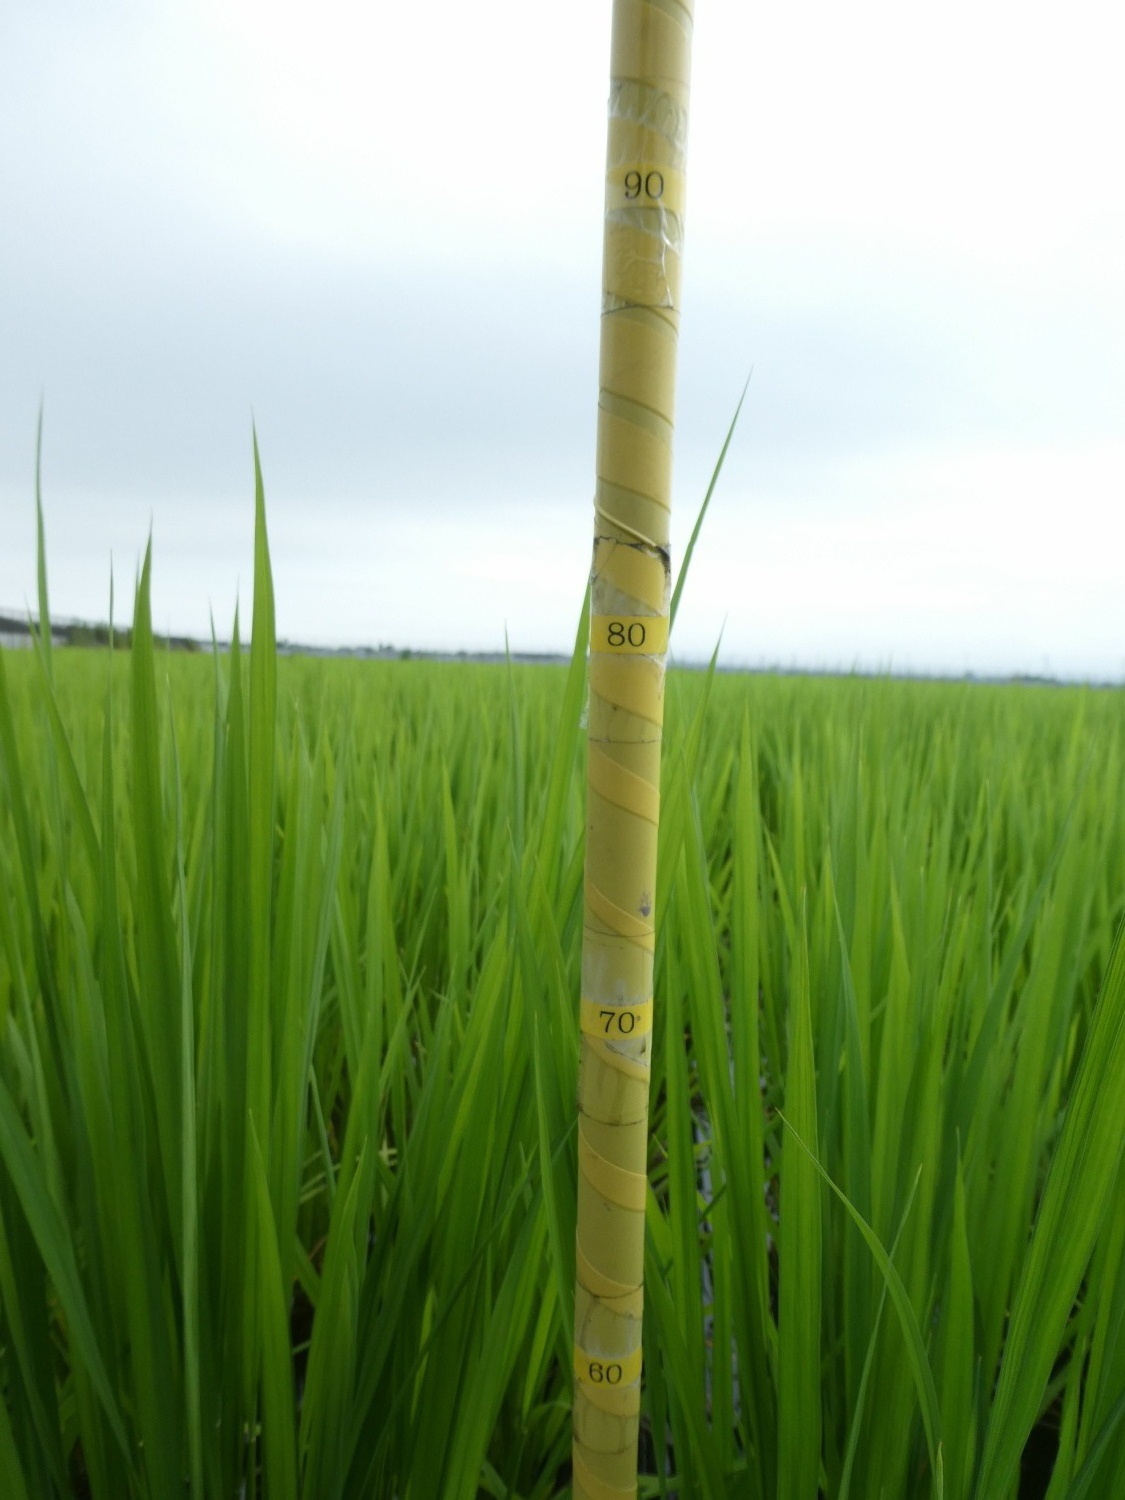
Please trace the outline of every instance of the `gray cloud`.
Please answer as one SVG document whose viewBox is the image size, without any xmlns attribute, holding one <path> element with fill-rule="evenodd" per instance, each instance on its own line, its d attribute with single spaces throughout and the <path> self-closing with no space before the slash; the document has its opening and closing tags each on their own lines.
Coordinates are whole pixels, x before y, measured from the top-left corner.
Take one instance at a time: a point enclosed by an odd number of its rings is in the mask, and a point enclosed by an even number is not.
<svg viewBox="0 0 1125 1500">
<path fill-rule="evenodd" d="M 96 609 L 107 593 L 108 551 L 131 564 L 153 522 L 159 570 L 194 629 L 207 596 L 249 576 L 251 413 L 258 423 L 279 567 L 297 600 L 304 565 L 327 612 L 335 558 L 357 604 L 333 629 L 310 608 L 303 619 L 339 637 L 370 629 L 401 638 L 411 628 L 362 613 L 361 546 L 375 559 L 392 520 L 403 547 L 419 544 L 407 522 L 463 528 L 471 515 L 494 552 L 517 546 L 521 506 L 538 545 L 585 551 L 593 465 L 600 255 L 593 212 L 540 204 L 520 235 L 462 220 L 399 223 L 368 182 L 356 185 L 356 199 L 378 199 L 360 233 L 314 232 L 324 203 L 291 159 L 222 135 L 222 100 L 198 97 L 185 114 L 161 103 L 165 82 L 143 28 L 78 7 L 22 14 L 0 56 L 0 108 L 9 149 L 0 160 L 0 199 L 7 208 L 0 263 L 0 603 L 16 603 L 33 587 L 31 486 L 37 404 L 45 398 L 45 475 L 53 574 L 71 612 Z M 1120 443 L 1125 392 L 1125 311 L 1118 232 L 1109 218 L 1026 265 L 966 254 L 963 224 L 956 247 L 888 232 L 893 184 L 867 183 L 887 221 L 863 237 L 815 223 L 736 234 L 709 213 L 705 186 L 698 221 L 689 217 L 677 439 L 678 517 L 689 517 L 702 492 L 748 368 L 755 375 L 710 534 L 737 516 L 743 539 L 753 519 L 780 553 L 799 544 L 781 523 L 822 517 L 849 534 L 866 524 L 864 507 L 911 499 L 958 452 Z M 489 644 L 498 630 L 487 558 L 464 608 L 480 607 Z M 871 637 L 901 628 L 901 599 L 870 624 Z M 280 228 L 267 213 L 289 198 L 290 215 Z M 875 529 L 852 561 L 880 546 Z M 492 568 L 518 577 L 518 559 Z"/>
</svg>

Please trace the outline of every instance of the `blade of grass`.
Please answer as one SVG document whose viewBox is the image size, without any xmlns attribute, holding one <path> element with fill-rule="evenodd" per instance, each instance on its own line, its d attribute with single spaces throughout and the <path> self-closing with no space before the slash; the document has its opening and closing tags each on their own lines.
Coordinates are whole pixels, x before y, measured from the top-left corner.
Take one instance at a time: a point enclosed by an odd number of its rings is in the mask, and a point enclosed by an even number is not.
<svg viewBox="0 0 1125 1500">
<path fill-rule="evenodd" d="M 114 1437 L 127 1458 L 130 1450 L 122 1417 L 103 1362 L 82 1285 L 68 1227 L 46 1191 L 40 1165 L 5 1081 L 0 1077 L 0 1151 L 40 1253 L 67 1318 L 69 1341 L 76 1356 L 84 1361 Z"/>
<path fill-rule="evenodd" d="M 821 1437 L 821 1263 L 822 1251 L 821 1190 L 817 1164 L 816 1080 L 809 992 L 808 954 L 802 891 L 801 921 L 796 937 L 791 980 L 789 1053 L 785 1089 L 786 1112 L 791 1116 L 794 1138 L 803 1148 L 800 1154 L 788 1149 L 783 1158 L 779 1229 L 778 1396 L 778 1500 L 816 1500 L 819 1486 Z"/>
<path fill-rule="evenodd" d="M 1018 1470 L 1020 1454 L 1035 1421 L 1107 1203 L 1125 1143 L 1120 1124 L 1120 1101 L 1125 1095 L 1125 926 L 1119 929 L 1074 1084 L 1061 1135 L 1043 1193 L 1032 1240 L 1015 1295 L 998 1383 L 989 1418 L 975 1494 L 979 1500 L 1006 1492 Z"/>
<path fill-rule="evenodd" d="M 283 1284 L 275 1224 L 266 1173 L 253 1120 L 250 1131 L 255 1221 L 253 1239 L 260 1310 L 261 1343 L 262 1443 L 266 1490 L 272 1500 L 297 1500 L 295 1412 L 287 1294 Z"/>
<path fill-rule="evenodd" d="M 689 539 L 673 593 L 669 610 L 669 630 L 673 628 L 678 611 L 680 600 L 687 578 L 695 547 L 720 476 L 740 415 L 753 373 L 751 368 L 738 401 Z"/>
<path fill-rule="evenodd" d="M 936 1500 L 941 1500 L 944 1492 L 942 1470 L 940 1409 L 931 1369 L 920 1327 L 901 1277 L 875 1232 L 825 1171 L 815 1156 L 782 1112 L 777 1111 L 786 1128 L 849 1214 L 867 1244 L 885 1282 L 906 1341 L 910 1371 L 917 1390 L 929 1452 Z"/>
<path fill-rule="evenodd" d="M 42 455 L 43 404 L 41 399 L 38 416 L 36 437 L 35 488 L 37 531 L 38 638 L 48 679 L 53 675 L 52 638 L 48 591 L 45 532 L 41 487 Z"/>
</svg>

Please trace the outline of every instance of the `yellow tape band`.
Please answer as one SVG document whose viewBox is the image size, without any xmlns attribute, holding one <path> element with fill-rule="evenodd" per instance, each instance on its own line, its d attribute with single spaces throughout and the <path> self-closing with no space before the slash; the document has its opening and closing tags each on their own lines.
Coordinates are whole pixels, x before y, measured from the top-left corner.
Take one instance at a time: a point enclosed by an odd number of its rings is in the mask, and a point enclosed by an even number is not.
<svg viewBox="0 0 1125 1500">
<path fill-rule="evenodd" d="M 644 1173 L 627 1169 L 601 1155 L 591 1144 L 583 1131 L 581 1117 L 579 1121 L 578 1160 L 580 1171 L 590 1185 L 606 1202 L 633 1213 L 644 1214 L 646 1204 L 647 1179 Z"/>
<path fill-rule="evenodd" d="M 625 1040 L 632 1037 L 640 1037 L 651 1032 L 653 1021 L 653 1003 L 651 999 L 640 1004 L 625 1006 L 614 1006 L 602 1005 L 583 997 L 581 1001 L 580 1023 L 582 1032 L 590 1036 L 610 1041 Z"/>
<path fill-rule="evenodd" d="M 671 442 L 666 431 L 654 431 L 643 422 L 634 421 L 632 411 L 626 414 L 599 403 L 596 440 L 596 478 L 650 501 L 667 515 L 670 511 L 673 455 Z M 634 279 L 644 279 L 636 269 L 636 256 L 626 257 L 628 271 Z M 630 300 L 637 301 L 653 292 L 641 286 L 631 289 L 636 293 Z"/>
<path fill-rule="evenodd" d="M 591 741 L 588 748 L 587 773 L 589 787 L 608 802 L 637 817 L 656 825 L 658 821 L 660 801 L 659 789 L 648 780 L 612 758 L 595 742 Z"/>
<path fill-rule="evenodd" d="M 650 161 L 636 161 L 612 167 L 607 170 L 606 195 L 606 212 L 629 208 L 660 209 L 680 216 L 684 213 L 685 191 L 685 176 L 682 171 Z"/>
<path fill-rule="evenodd" d="M 667 652 L 669 633 L 667 616 L 594 615 L 591 619 L 590 650 L 618 655 L 663 655 Z"/>
<path fill-rule="evenodd" d="M 592 1355 L 576 1344 L 574 1348 L 574 1365 L 576 1379 L 583 1384 L 612 1390 L 618 1387 L 631 1385 L 640 1378 L 642 1365 L 642 1351 L 639 1347 L 629 1353 L 619 1356 Z"/>
<path fill-rule="evenodd" d="M 663 557 L 658 553 L 633 545 L 627 545 L 615 539 L 599 538 L 595 544 L 593 571 L 596 580 L 612 586 L 620 592 L 647 605 L 654 614 L 666 613 L 668 606 L 668 571 Z"/>
<path fill-rule="evenodd" d="M 596 651 L 590 657 L 589 680 L 591 691 L 611 707 L 623 710 L 645 720 L 659 728 L 663 720 L 664 666 L 663 658 L 647 656 L 632 656 Z"/>
<path fill-rule="evenodd" d="M 602 1273 L 586 1255 L 581 1242 L 576 1235 L 575 1243 L 577 1280 L 579 1286 L 611 1311 L 621 1316 L 641 1317 L 643 1313 L 643 1286 L 631 1286 L 618 1282 Z"/>
<path fill-rule="evenodd" d="M 635 1484 L 625 1487 L 613 1485 L 597 1476 L 586 1459 L 582 1457 L 581 1449 L 576 1442 L 573 1451 L 573 1500 L 636 1500 L 637 1488 Z"/>
<path fill-rule="evenodd" d="M 587 1100 L 586 1113 L 603 1123 L 625 1124 L 634 1119 L 646 1118 L 647 1112 L 647 1092 L 651 1074 L 651 1067 L 647 1055 L 641 1059 L 635 1059 L 611 1047 L 604 1038 L 597 1038 L 586 1033 L 584 1039 L 585 1057 L 594 1058 L 605 1068 L 636 1084 L 644 1085 L 643 1101 L 638 1114 L 625 1116 L 621 1112 L 623 1107 L 619 1093 L 615 1095 L 616 1102 L 610 1114 L 594 1113 L 594 1104 Z"/>
<path fill-rule="evenodd" d="M 574 1413 L 576 1434 L 581 1431 L 589 1432 L 591 1425 L 585 1408 L 592 1408 L 600 1416 L 615 1419 L 619 1437 L 628 1444 L 631 1424 L 640 1416 L 641 1392 L 639 1381 L 624 1387 L 616 1386 L 594 1385 L 583 1382 L 575 1387 Z M 598 1420 L 597 1425 L 604 1433 L 606 1424 Z M 636 1500 L 635 1492 L 630 1491 L 629 1500 Z"/>
<path fill-rule="evenodd" d="M 655 932 L 652 918 L 642 920 L 625 911 L 614 903 L 587 877 L 585 885 L 585 900 L 587 916 L 596 919 L 614 935 L 630 941 L 640 948 L 650 951 L 655 950 Z"/>
</svg>

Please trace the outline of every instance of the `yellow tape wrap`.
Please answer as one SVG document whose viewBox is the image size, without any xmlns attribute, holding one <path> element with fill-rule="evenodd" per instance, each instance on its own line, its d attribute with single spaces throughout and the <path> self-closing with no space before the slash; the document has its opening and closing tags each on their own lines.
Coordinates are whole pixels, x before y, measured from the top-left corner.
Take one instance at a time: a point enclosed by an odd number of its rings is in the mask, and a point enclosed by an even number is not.
<svg viewBox="0 0 1125 1500">
<path fill-rule="evenodd" d="M 693 7 L 690 0 L 678 0 L 666 7 L 651 0 L 614 0 L 611 71 L 614 78 L 638 79 L 662 88 L 674 97 L 682 95 L 685 102 L 690 73 L 690 33 Z"/>
<path fill-rule="evenodd" d="M 591 1466 L 591 1455 L 580 1443 L 576 1442 L 573 1457 L 574 1473 L 573 1494 L 576 1500 L 634 1500 L 636 1493 L 635 1477 L 622 1486 L 612 1485 L 602 1478 Z M 600 1467 L 601 1455 L 596 1455 Z"/>
<path fill-rule="evenodd" d="M 594 569 L 602 596 L 640 601 L 651 615 L 667 614 L 668 605 L 667 569 L 662 559 L 638 546 L 623 543 L 610 538 L 599 538 L 595 544 Z"/>
<path fill-rule="evenodd" d="M 652 1042 L 655 885 L 669 583 L 668 552 L 676 355 L 685 191 L 685 150 L 692 6 L 689 0 L 614 0 L 608 144 L 589 678 L 588 802 L 581 1016 L 573 1500 L 633 1500 L 636 1494 L 650 1060 Z"/>
<path fill-rule="evenodd" d="M 578 1244 L 577 1249 L 577 1278 L 579 1287 L 587 1291 L 604 1305 L 624 1316 L 633 1316 L 640 1319 L 643 1311 L 643 1288 L 625 1286 L 606 1277 L 589 1262 Z"/>
<path fill-rule="evenodd" d="M 589 1122 L 581 1121 L 579 1130 L 578 1149 L 579 1170 L 596 1192 L 606 1203 L 638 1213 L 643 1213 L 646 1193 L 645 1173 L 626 1169 L 609 1160 L 596 1150 L 588 1136 Z"/>
<path fill-rule="evenodd" d="M 663 721 L 664 664 L 645 656 L 636 656 L 630 659 L 597 652 L 590 661 L 590 694 L 599 696 L 608 708 L 625 711 L 638 718 L 647 720 L 659 728 Z"/>
<path fill-rule="evenodd" d="M 671 447 L 660 434 L 651 430 L 633 415 L 605 408 L 600 413 L 598 435 L 598 478 L 610 484 L 637 491 L 653 505 L 667 510 L 672 457 Z"/>
</svg>

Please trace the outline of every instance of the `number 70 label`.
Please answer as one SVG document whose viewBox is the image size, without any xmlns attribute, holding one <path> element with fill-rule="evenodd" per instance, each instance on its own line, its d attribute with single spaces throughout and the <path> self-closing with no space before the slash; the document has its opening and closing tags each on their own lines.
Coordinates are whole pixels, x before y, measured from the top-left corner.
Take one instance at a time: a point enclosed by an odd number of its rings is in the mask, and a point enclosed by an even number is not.
<svg viewBox="0 0 1125 1500">
<path fill-rule="evenodd" d="M 611 1041 L 643 1036 L 652 1030 L 652 1000 L 629 1006 L 604 1006 L 583 997 L 581 1007 L 581 1029 L 585 1034 Z"/>
</svg>

